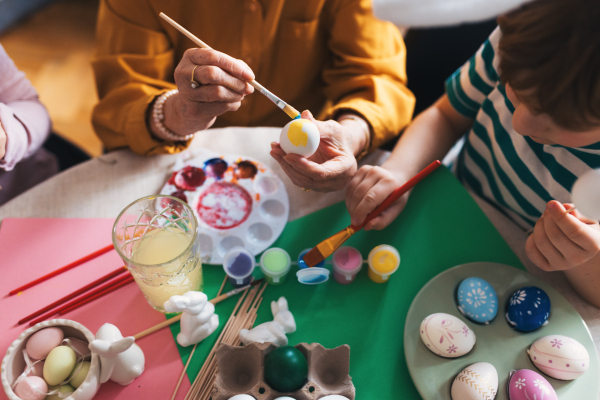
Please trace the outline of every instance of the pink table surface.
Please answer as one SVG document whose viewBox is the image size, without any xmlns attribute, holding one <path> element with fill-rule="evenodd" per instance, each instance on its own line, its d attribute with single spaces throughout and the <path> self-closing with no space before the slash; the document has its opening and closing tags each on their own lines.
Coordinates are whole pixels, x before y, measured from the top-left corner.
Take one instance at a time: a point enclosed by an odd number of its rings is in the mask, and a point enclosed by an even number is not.
<svg viewBox="0 0 600 400">
<path fill-rule="evenodd" d="M 95 251 L 111 243 L 111 231 L 114 219 L 17 219 L 5 218 L 0 227 L 0 310 L 0 351 L 2 355 L 10 345 L 29 325 L 17 325 L 17 321 L 124 264 L 114 250 L 14 296 L 8 296 L 9 291 Z M 138 343 L 146 357 L 145 372 L 130 385 L 122 386 L 111 381 L 102 385 L 95 399 L 170 399 L 183 367 L 175 342 L 168 328 L 141 339 Z M 104 322 L 116 325 L 124 336 L 133 335 L 164 320 L 165 316 L 150 307 L 135 283 L 130 284 L 61 317 L 79 322 L 95 333 Z M 189 380 L 184 378 L 176 399 L 183 399 L 190 388 Z M 0 399 L 7 399 L 3 389 L 0 393 Z"/>
</svg>

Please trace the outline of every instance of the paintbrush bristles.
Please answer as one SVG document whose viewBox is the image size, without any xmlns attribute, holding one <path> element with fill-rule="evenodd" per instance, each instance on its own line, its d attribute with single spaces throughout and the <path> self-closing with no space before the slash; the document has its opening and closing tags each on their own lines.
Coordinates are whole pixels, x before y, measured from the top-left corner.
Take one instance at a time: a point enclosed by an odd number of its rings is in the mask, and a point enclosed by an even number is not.
<svg viewBox="0 0 600 400">
<path fill-rule="evenodd" d="M 294 108 L 288 104 L 287 103 L 283 109 L 283 110 L 290 118 L 294 119 L 299 116 L 300 116 L 300 112 L 299 112 Z"/>
<path fill-rule="evenodd" d="M 320 243 L 306 254 L 303 258 L 308 267 L 313 267 L 328 257 L 356 232 L 348 227 Z"/>
</svg>

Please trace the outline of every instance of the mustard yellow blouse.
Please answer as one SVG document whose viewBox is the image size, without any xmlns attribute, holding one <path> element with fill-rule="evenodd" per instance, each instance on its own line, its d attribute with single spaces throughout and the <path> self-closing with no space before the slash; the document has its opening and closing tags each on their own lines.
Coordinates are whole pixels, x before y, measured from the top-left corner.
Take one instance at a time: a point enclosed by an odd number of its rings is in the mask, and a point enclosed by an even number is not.
<svg viewBox="0 0 600 400">
<path fill-rule="evenodd" d="M 257 81 L 298 110 L 310 109 L 318 119 L 332 118 L 344 110 L 352 110 L 367 119 L 374 131 L 370 147 L 375 148 L 395 136 L 409 123 L 414 107 L 414 97 L 405 85 L 405 46 L 397 28 L 372 16 L 369 0 L 101 0 L 97 28 L 96 52 L 93 64 L 100 101 L 94 109 L 92 120 L 95 130 L 108 150 L 126 147 L 142 155 L 172 153 L 183 150 L 188 144 L 154 139 L 146 124 L 147 107 L 156 96 L 175 87 L 173 73 L 185 50 L 196 46 L 160 18 L 159 12 L 164 12 L 215 49 L 245 61 L 254 71 Z M 262 95 L 256 92 L 244 98 L 240 110 L 219 116 L 214 126 L 283 126 L 290 118 Z"/>
</svg>

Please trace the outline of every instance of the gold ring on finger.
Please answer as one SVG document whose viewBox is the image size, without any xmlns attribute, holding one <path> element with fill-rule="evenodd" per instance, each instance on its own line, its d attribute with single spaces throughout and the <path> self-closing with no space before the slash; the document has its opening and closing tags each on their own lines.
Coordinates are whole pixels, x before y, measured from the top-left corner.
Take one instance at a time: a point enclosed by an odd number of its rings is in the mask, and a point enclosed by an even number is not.
<svg viewBox="0 0 600 400">
<path fill-rule="evenodd" d="M 191 80 L 190 82 L 192 90 L 200 87 L 200 82 L 199 84 L 196 80 L 195 82 L 194 76 L 195 70 L 198 66 L 199 65 L 195 65 L 192 71 Z"/>
</svg>

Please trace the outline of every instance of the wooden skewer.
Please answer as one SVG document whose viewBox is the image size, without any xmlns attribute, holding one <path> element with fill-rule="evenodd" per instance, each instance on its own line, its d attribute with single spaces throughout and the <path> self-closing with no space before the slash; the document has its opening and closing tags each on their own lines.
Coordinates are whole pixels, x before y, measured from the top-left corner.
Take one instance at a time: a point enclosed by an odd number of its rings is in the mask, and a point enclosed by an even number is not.
<svg viewBox="0 0 600 400">
<path fill-rule="evenodd" d="M 276 105 L 286 113 L 290 118 L 295 119 L 301 115 L 297 110 L 280 99 L 255 80 L 254 81 L 249 82 L 253 87 L 272 101 Z M 190 32 L 165 14 L 161 12 L 159 15 L 162 18 L 197 45 L 199 48 L 212 49 L 211 47 Z"/>
<path fill-rule="evenodd" d="M 183 314 L 181 314 L 169 319 L 162 322 L 135 335 L 134 336 L 135 340 L 138 340 L 144 337 L 168 326 L 176 322 L 180 321 Z M 262 279 L 251 282 L 252 283 L 244 287 L 232 290 L 215 298 L 210 300 L 211 304 L 216 304 L 253 286 L 258 284 L 262 282 Z"/>
<path fill-rule="evenodd" d="M 20 320 L 17 325 L 20 325 L 64 303 L 69 300 L 74 298 L 95 287 L 100 284 L 121 274 L 127 271 L 126 267 L 123 266 L 81 288 L 37 311 Z"/>
<path fill-rule="evenodd" d="M 76 267 L 101 255 L 113 249 L 114 247 L 112 244 L 79 259 L 67 265 L 49 273 L 37 279 L 19 287 L 9 292 L 9 296 L 14 295 L 51 278 L 69 270 Z"/>
</svg>

